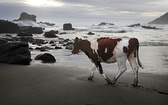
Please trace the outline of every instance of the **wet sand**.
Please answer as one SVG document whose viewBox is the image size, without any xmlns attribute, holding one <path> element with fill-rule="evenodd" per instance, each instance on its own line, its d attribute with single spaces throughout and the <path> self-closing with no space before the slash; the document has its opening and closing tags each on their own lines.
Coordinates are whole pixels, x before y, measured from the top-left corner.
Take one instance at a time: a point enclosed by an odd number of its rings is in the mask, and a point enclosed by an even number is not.
<svg viewBox="0 0 168 105">
<path fill-rule="evenodd" d="M 0 64 L 0 105 L 167 105 L 168 101 L 168 75 L 159 75 L 147 73 L 139 73 L 139 87 L 134 87 L 131 85 L 133 82 L 133 76 L 132 72 L 127 72 L 122 75 L 119 79 L 115 85 L 109 85 L 98 72 L 95 73 L 95 77 L 93 81 L 88 81 L 87 79 L 91 72 L 91 71 L 76 67 L 65 67 L 39 64 L 38 65 L 22 66 L 16 65 Z M 111 79 L 115 75 L 111 72 L 107 74 Z"/>
</svg>

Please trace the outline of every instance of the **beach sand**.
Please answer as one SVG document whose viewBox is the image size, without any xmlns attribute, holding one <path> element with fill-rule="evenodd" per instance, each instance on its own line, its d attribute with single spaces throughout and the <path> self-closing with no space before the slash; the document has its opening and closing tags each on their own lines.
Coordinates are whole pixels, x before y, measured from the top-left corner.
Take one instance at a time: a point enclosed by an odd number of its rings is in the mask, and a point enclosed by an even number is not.
<svg viewBox="0 0 168 105">
<path fill-rule="evenodd" d="M 132 87 L 133 79 L 133 72 L 128 72 L 124 73 L 119 79 L 116 84 L 112 85 L 107 84 L 101 75 L 96 70 L 95 76 L 93 81 L 87 80 L 88 76 L 90 75 L 91 71 L 84 68 L 64 66 L 60 66 L 56 65 L 54 66 L 51 64 L 40 64 L 25 66 L 16 65 L 0 64 L 0 105 L 167 105 L 168 101 L 168 74 L 162 75 L 147 73 L 139 72 L 139 87 Z M 114 77 L 115 73 L 110 71 L 104 71 L 110 78 Z"/>
</svg>

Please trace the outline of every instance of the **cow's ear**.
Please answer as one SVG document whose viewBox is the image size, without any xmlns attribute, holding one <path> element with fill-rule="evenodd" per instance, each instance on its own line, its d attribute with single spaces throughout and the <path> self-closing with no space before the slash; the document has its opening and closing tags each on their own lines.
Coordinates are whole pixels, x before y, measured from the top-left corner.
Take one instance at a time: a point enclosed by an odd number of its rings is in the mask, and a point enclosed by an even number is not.
<svg viewBox="0 0 168 105">
<path fill-rule="evenodd" d="M 78 41 L 80 39 L 77 37 L 76 36 L 75 41 Z"/>
<path fill-rule="evenodd" d="M 75 42 L 79 42 L 80 40 L 77 36 L 75 39 Z"/>
</svg>

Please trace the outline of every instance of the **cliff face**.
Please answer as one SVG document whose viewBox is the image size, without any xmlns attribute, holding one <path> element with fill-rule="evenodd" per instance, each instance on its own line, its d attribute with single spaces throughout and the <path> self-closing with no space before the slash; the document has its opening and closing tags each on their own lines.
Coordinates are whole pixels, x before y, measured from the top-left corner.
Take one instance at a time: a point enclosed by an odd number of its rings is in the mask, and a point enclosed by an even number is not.
<svg viewBox="0 0 168 105">
<path fill-rule="evenodd" d="M 149 24 L 168 24 L 168 12 L 166 13 L 158 18 L 157 18 L 154 20 L 148 23 Z"/>
</svg>

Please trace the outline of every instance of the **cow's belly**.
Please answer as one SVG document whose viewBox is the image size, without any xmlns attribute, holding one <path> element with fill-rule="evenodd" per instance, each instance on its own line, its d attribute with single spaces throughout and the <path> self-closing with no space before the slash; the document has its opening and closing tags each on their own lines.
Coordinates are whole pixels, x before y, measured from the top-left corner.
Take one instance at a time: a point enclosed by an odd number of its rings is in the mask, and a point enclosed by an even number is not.
<svg viewBox="0 0 168 105">
<path fill-rule="evenodd" d="M 105 61 L 102 62 L 109 63 L 115 63 L 116 61 L 116 59 L 113 55 L 112 57 Z"/>
</svg>

